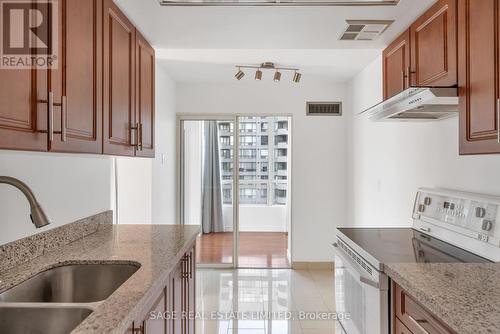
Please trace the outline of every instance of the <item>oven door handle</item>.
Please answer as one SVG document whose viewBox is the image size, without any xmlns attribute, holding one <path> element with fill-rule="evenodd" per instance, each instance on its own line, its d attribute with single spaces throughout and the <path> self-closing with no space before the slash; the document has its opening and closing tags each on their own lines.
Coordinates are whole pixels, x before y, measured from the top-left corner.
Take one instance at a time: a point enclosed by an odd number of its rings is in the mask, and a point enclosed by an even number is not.
<svg viewBox="0 0 500 334">
<path fill-rule="evenodd" d="M 353 268 L 359 278 L 359 281 L 364 284 L 368 285 L 377 289 L 380 289 L 380 285 L 379 283 L 364 276 L 357 270 L 356 271 L 356 266 L 353 261 L 343 254 L 343 252 L 340 248 L 337 243 L 333 243 L 333 246 L 337 249 L 334 253 L 338 256 L 351 267 Z"/>
</svg>

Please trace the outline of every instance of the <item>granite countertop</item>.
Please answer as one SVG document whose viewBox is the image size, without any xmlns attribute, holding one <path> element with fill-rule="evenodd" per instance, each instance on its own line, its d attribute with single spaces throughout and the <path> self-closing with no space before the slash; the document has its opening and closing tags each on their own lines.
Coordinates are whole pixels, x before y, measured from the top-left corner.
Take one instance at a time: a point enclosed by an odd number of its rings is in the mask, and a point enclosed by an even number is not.
<svg viewBox="0 0 500 334">
<path fill-rule="evenodd" d="M 467 334 L 500 333 L 500 264 L 496 263 L 478 264 L 453 263 L 441 264 L 425 264 L 385 264 L 385 272 L 399 285 L 443 322 L 458 334 Z"/>
<path fill-rule="evenodd" d="M 134 320 L 141 316 L 145 308 L 153 303 L 167 283 L 169 275 L 189 247 L 193 245 L 199 232 L 199 226 L 163 225 L 116 225 L 106 224 L 99 227 L 96 232 L 65 245 L 47 252 L 40 256 L 0 272 L 0 293 L 42 271 L 65 264 L 107 263 L 111 262 L 140 264 L 140 268 L 106 300 L 96 304 L 94 311 L 71 333 L 76 334 L 87 333 L 85 334 L 124 333 Z"/>
</svg>

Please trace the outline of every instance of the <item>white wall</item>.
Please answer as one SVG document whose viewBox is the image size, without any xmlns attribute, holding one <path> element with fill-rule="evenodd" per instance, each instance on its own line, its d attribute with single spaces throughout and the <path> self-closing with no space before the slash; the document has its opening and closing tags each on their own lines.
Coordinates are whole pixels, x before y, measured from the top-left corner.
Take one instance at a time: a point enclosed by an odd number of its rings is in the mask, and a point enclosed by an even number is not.
<svg viewBox="0 0 500 334">
<path fill-rule="evenodd" d="M 152 200 L 153 160 L 146 158 L 133 158 L 119 157 L 116 164 L 117 182 L 117 222 L 120 224 L 151 224 L 152 214 Z"/>
<path fill-rule="evenodd" d="M 0 184 L 0 210 L 1 214 L 0 223 L 1 228 L 0 239 L 0 244 L 2 244 L 72 222 L 76 220 L 108 210 L 112 209 L 110 185 L 111 181 L 112 159 L 108 157 L 98 156 L 68 155 L 45 153 L 40 153 L 0 151 L 0 175 L 16 177 L 25 182 L 32 190 L 53 223 L 48 226 L 37 230 L 29 219 L 30 210 L 28 202 L 18 190 L 8 185 Z"/>
<path fill-rule="evenodd" d="M 345 85 L 315 80 L 304 80 L 298 85 L 284 81 L 278 84 L 271 81 L 254 82 L 254 81 L 215 84 L 205 83 L 179 83 L 177 87 L 177 112 L 196 114 L 237 114 L 292 114 L 293 137 L 292 142 L 292 257 L 293 261 L 332 261 L 330 245 L 334 238 L 334 230 L 337 225 L 343 225 L 347 216 L 347 188 L 346 117 L 306 117 L 306 101 L 320 101 L 343 100 L 344 106 L 348 111 L 348 101 Z"/>
<path fill-rule="evenodd" d="M 174 81 L 169 77 L 161 64 L 157 62 L 155 75 L 156 83 L 155 98 L 156 96 L 155 134 L 156 156 L 153 161 L 152 188 L 153 193 L 152 198 L 152 220 L 154 224 L 177 224 L 175 212 L 176 208 L 176 120 L 175 112 L 176 86 Z"/>
<path fill-rule="evenodd" d="M 161 65 L 157 63 L 155 75 L 156 82 L 155 131 L 155 140 L 156 150 L 154 159 L 146 158 L 117 158 L 118 202 L 117 216 L 119 224 L 176 224 L 175 209 L 176 190 L 175 185 L 175 161 L 176 157 L 175 138 L 176 131 L 175 116 L 175 84 L 166 73 Z"/>
<path fill-rule="evenodd" d="M 380 57 L 354 78 L 349 84 L 352 99 L 351 128 L 349 140 L 349 222 L 355 226 L 409 226 L 411 222 L 411 213 L 415 192 L 419 186 L 440 187 L 491 194 L 500 195 L 500 155 L 466 156 L 458 156 L 458 118 L 426 123 L 377 123 L 369 121 L 364 117 L 356 114 L 366 108 L 382 100 L 382 61 Z"/>
</svg>

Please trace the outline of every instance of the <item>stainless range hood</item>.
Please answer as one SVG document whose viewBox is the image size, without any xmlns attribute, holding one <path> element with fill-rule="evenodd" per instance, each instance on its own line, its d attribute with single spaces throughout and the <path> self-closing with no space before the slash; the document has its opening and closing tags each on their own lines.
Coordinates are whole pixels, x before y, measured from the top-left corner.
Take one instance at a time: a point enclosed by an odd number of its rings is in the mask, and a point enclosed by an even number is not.
<svg viewBox="0 0 500 334">
<path fill-rule="evenodd" d="M 400 0 L 159 0 L 160 5 L 165 6 L 251 6 L 249 7 L 258 6 L 394 6 L 398 4 Z"/>
<path fill-rule="evenodd" d="M 412 87 L 364 111 L 359 114 L 367 116 L 370 120 L 377 121 L 431 121 L 438 120 L 458 115 L 458 105 L 459 101 L 458 94 L 458 88 L 420 88 Z"/>
</svg>

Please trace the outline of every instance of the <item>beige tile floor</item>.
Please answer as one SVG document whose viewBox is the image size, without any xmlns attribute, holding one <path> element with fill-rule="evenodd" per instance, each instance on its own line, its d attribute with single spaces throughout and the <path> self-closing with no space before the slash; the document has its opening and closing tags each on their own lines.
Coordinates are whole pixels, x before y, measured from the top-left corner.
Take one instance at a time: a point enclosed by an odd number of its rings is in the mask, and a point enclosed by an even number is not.
<svg viewBox="0 0 500 334">
<path fill-rule="evenodd" d="M 301 320 L 298 312 L 305 312 L 309 315 L 330 315 L 335 311 L 334 300 L 334 282 L 333 271 L 319 271 L 276 269 L 242 269 L 236 270 L 200 269 L 197 273 L 197 312 L 203 319 L 197 319 L 196 334 L 335 334 L 335 320 Z M 271 319 L 266 319 L 262 314 L 268 315 L 273 311 L 275 316 Z M 287 319 L 292 315 L 296 319 Z M 232 319 L 239 314 L 238 319 Z"/>
</svg>

